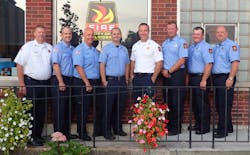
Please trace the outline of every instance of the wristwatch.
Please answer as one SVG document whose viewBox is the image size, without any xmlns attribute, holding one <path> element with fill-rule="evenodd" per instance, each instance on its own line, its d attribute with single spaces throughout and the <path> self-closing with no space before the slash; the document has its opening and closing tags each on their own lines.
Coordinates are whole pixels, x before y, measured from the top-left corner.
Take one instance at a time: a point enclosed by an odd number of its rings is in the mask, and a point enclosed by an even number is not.
<svg viewBox="0 0 250 155">
<path fill-rule="evenodd" d="M 234 77 L 228 77 L 229 80 L 233 81 L 234 79 Z"/>
</svg>

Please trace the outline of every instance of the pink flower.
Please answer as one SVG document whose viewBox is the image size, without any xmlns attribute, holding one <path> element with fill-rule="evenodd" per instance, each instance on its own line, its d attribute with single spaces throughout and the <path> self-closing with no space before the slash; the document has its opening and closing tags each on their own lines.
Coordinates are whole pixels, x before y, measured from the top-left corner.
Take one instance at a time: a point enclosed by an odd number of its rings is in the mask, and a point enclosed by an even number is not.
<svg viewBox="0 0 250 155">
<path fill-rule="evenodd" d="M 140 140 L 139 141 L 140 144 L 144 144 L 146 142 L 142 139 Z"/>
<path fill-rule="evenodd" d="M 60 132 L 56 132 L 51 135 L 52 139 L 52 141 L 59 142 L 65 142 L 67 139 L 65 135 L 64 135 Z"/>
<path fill-rule="evenodd" d="M 142 121 L 141 123 L 141 120 L 138 120 L 137 124 L 140 125 L 141 125 Z"/>
<path fill-rule="evenodd" d="M 132 122 L 132 120 L 129 120 L 128 123 L 131 124 Z"/>
</svg>

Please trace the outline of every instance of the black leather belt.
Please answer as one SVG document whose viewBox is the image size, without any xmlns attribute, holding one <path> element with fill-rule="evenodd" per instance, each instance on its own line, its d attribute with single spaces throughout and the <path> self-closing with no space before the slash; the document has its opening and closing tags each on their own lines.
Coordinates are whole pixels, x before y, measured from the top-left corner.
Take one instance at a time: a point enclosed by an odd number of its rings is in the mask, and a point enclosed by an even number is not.
<svg viewBox="0 0 250 155">
<path fill-rule="evenodd" d="M 90 83 L 91 82 L 100 82 L 100 80 L 98 79 L 88 79 Z"/>
<path fill-rule="evenodd" d="M 139 76 L 150 76 L 154 74 L 152 73 L 134 73 L 134 75 Z"/>
<path fill-rule="evenodd" d="M 229 76 L 229 73 L 222 73 L 218 74 L 212 74 L 213 77 L 220 77 Z"/>
<path fill-rule="evenodd" d="M 106 79 L 109 80 L 120 80 L 118 81 L 122 80 L 125 80 L 125 76 L 106 76 Z"/>
<path fill-rule="evenodd" d="M 26 79 L 35 81 L 41 83 L 48 81 L 49 80 L 37 80 L 26 75 L 24 75 L 24 79 L 25 77 Z"/>
<path fill-rule="evenodd" d="M 192 77 L 203 76 L 203 73 L 189 73 L 189 77 Z"/>
</svg>

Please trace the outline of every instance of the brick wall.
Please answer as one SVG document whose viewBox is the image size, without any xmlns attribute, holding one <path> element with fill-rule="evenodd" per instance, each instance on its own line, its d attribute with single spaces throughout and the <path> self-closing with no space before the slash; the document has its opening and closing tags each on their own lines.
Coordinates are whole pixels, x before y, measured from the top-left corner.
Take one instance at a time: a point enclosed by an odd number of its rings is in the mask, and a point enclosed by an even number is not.
<svg viewBox="0 0 250 155">
<path fill-rule="evenodd" d="M 26 0 L 27 11 L 26 14 L 26 40 L 28 41 L 33 39 L 33 30 L 35 26 L 39 24 L 44 25 L 47 29 L 47 42 L 52 43 L 52 0 Z M 152 0 L 152 18 L 151 23 L 152 39 L 156 41 L 160 44 L 165 40 L 166 36 L 166 28 L 167 22 L 172 21 L 172 20 L 176 21 L 176 11 L 177 9 L 176 0 Z M 233 107 L 233 122 L 240 124 L 248 124 L 248 115 L 249 117 L 248 111 L 249 107 L 248 106 L 249 96 L 248 92 L 240 92 L 235 95 L 235 99 Z M 126 122 L 131 118 L 132 114 L 130 108 L 132 101 L 128 98 L 125 113 L 123 116 L 123 121 Z M 184 121 L 185 123 L 189 122 L 189 115 L 188 108 L 189 110 L 188 98 L 187 98 L 185 106 Z M 157 99 L 162 103 L 162 92 L 158 90 Z M 48 108 L 50 115 L 48 117 L 51 123 L 51 113 L 52 111 L 51 106 Z M 160 79 L 157 85 L 162 85 L 162 80 Z M 92 114 L 90 114 L 90 119 L 91 121 Z"/>
<path fill-rule="evenodd" d="M 37 25 L 41 25 L 45 26 L 46 30 L 46 41 L 50 43 L 52 43 L 52 20 L 53 16 L 52 7 L 52 0 L 26 0 L 26 41 L 29 41 L 34 39 L 33 32 L 35 26 Z"/>
</svg>

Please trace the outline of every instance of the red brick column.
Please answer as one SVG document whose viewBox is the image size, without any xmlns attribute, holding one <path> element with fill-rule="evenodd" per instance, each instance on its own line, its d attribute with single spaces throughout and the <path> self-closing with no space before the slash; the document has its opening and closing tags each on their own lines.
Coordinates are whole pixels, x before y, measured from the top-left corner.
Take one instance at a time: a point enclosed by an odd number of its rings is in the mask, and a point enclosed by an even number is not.
<svg viewBox="0 0 250 155">
<path fill-rule="evenodd" d="M 52 20 L 53 16 L 52 7 L 52 0 L 26 0 L 26 41 L 32 40 L 34 38 L 33 35 L 33 31 L 35 26 L 38 25 L 42 25 L 46 27 L 46 36 L 47 34 L 46 40 L 47 42 L 52 43 Z"/>
<path fill-rule="evenodd" d="M 151 20 L 152 38 L 154 40 L 161 45 L 164 40 L 166 39 L 166 27 L 168 22 L 171 21 L 176 21 L 177 17 L 177 4 L 176 0 L 153 0 L 152 3 L 152 16 Z"/>
</svg>

